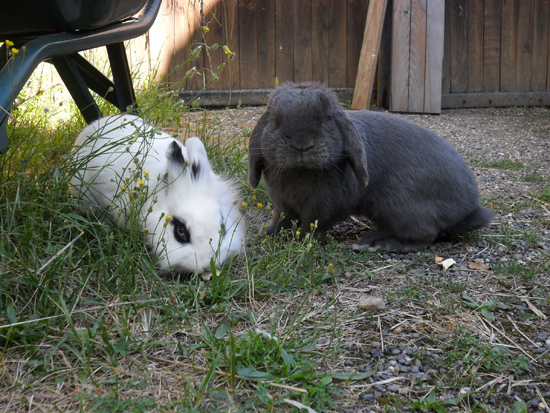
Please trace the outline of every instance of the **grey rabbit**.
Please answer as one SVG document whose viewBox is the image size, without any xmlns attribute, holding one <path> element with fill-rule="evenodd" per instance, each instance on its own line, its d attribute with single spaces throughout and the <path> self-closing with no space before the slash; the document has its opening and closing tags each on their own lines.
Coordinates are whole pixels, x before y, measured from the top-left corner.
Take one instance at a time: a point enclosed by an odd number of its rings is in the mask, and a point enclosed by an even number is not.
<svg viewBox="0 0 550 413">
<path fill-rule="evenodd" d="M 310 232 L 310 224 L 317 222 L 316 234 L 321 244 L 326 244 L 326 233 L 333 225 L 346 219 L 351 215 L 363 215 L 374 221 L 378 230 L 368 234 L 351 247 L 356 250 L 386 250 L 417 251 L 425 248 L 439 238 L 488 226 L 494 217 L 492 210 L 480 206 L 476 182 L 470 170 L 461 157 L 447 141 L 421 126 L 393 115 L 366 110 L 354 111 L 343 110 L 335 94 L 325 86 L 314 83 L 295 84 L 286 82 L 270 93 L 266 110 L 257 122 L 249 141 L 249 184 L 256 189 L 263 173 L 268 193 L 274 206 L 274 215 L 267 228 L 267 234 L 271 235 L 283 228 L 290 228 L 296 221 L 303 233 Z"/>
</svg>

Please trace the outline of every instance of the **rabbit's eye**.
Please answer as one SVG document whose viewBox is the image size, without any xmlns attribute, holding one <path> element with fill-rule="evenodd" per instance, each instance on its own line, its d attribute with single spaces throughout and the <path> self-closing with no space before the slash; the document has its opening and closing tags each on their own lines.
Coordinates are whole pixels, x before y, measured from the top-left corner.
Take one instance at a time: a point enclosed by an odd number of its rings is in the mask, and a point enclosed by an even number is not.
<svg viewBox="0 0 550 413">
<path fill-rule="evenodd" d="M 190 234 L 188 229 L 186 225 L 182 222 L 175 218 L 173 218 L 171 222 L 174 226 L 174 236 L 178 242 L 183 243 L 181 244 L 189 243 L 190 241 Z"/>
</svg>

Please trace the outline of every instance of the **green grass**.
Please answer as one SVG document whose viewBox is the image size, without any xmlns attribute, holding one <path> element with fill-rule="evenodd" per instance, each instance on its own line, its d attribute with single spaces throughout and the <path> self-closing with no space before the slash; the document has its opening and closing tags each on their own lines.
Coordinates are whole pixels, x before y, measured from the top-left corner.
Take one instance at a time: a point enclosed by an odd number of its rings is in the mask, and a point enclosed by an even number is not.
<svg viewBox="0 0 550 413">
<path fill-rule="evenodd" d="M 522 163 L 514 161 L 510 159 L 503 159 L 503 160 L 492 162 L 482 162 L 479 166 L 490 168 L 502 169 L 507 170 L 516 170 L 521 169 L 525 166 Z"/>
</svg>

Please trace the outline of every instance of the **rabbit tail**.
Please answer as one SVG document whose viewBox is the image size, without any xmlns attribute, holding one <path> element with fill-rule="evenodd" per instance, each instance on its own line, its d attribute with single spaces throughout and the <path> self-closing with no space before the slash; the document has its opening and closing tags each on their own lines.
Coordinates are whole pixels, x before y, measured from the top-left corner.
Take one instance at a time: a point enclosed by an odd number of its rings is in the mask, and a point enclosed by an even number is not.
<svg viewBox="0 0 550 413">
<path fill-rule="evenodd" d="M 444 232 L 449 234 L 454 233 L 463 233 L 477 229 L 487 227 L 491 223 L 494 218 L 494 214 L 492 210 L 483 207 L 479 207 L 471 212 L 466 218 L 459 222 L 455 224 Z"/>
</svg>

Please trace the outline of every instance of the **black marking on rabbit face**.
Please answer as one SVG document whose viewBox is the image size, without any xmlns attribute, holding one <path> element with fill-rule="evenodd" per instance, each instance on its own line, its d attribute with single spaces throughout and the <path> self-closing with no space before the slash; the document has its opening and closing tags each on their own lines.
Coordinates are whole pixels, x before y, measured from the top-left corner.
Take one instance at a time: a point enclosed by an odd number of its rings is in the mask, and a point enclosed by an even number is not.
<svg viewBox="0 0 550 413">
<path fill-rule="evenodd" d="M 186 244 L 191 242 L 191 236 L 188 228 L 184 221 L 174 217 L 170 221 L 174 228 L 173 230 L 174 236 L 178 242 L 182 244 Z"/>
<path fill-rule="evenodd" d="M 173 141 L 170 146 L 169 151 L 168 160 L 175 166 L 179 166 L 182 170 L 185 165 L 186 162 L 181 149 L 177 142 Z"/>
<path fill-rule="evenodd" d="M 195 181 L 197 181 L 199 179 L 201 172 L 201 165 L 198 163 L 194 162 L 191 166 L 191 178 Z"/>
</svg>

